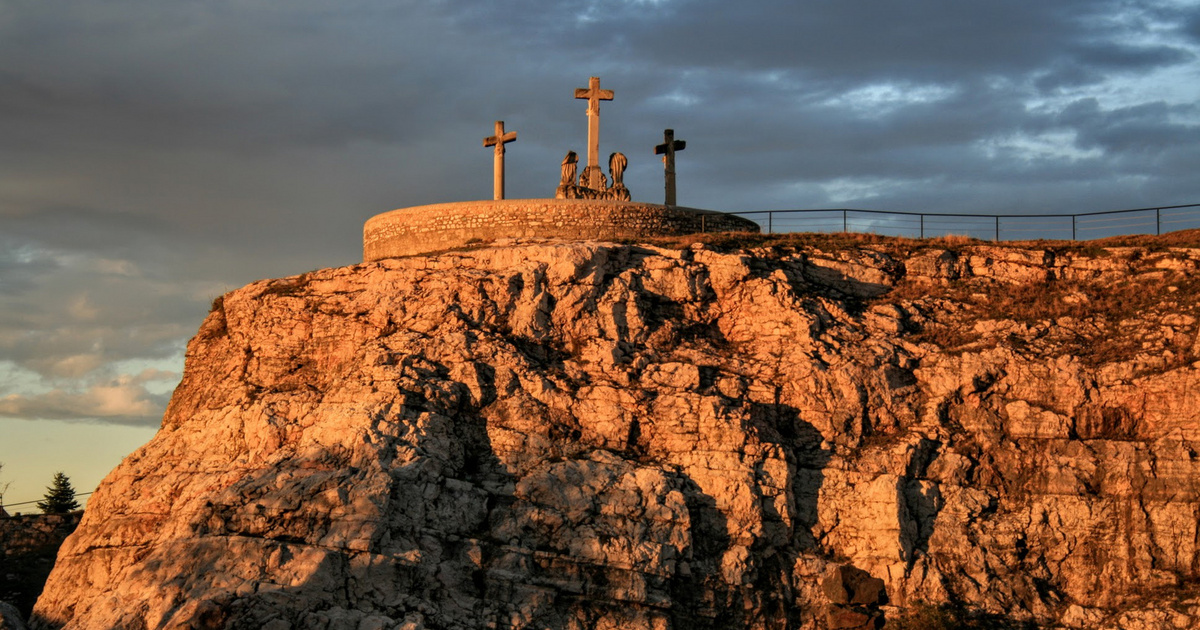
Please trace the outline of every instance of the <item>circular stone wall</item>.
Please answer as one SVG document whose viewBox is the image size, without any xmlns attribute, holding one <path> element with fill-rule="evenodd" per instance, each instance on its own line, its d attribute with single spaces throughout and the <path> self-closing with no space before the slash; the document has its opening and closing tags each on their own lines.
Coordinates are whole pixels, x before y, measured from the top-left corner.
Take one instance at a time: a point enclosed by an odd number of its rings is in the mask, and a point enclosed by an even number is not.
<svg viewBox="0 0 1200 630">
<path fill-rule="evenodd" d="M 720 212 L 646 203 L 579 199 L 516 199 L 447 203 L 398 209 L 372 217 L 364 224 L 364 261 L 426 253 L 463 246 L 472 241 L 519 237 L 552 237 L 607 240 L 720 231 L 759 231 L 759 226 L 751 220 Z"/>
</svg>

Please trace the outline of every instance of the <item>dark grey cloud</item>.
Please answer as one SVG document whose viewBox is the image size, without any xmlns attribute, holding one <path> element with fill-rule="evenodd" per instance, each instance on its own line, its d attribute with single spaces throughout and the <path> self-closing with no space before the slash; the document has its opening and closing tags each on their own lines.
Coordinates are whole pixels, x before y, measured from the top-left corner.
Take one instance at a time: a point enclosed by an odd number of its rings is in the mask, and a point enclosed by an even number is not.
<svg viewBox="0 0 1200 630">
<path fill-rule="evenodd" d="M 1194 13 L 1183 18 L 1181 27 L 1181 31 L 1192 39 L 1193 42 L 1200 42 L 1200 16 Z"/>
<path fill-rule="evenodd" d="M 1095 99 L 1087 98 L 1078 101 L 1065 108 L 1060 118 L 1064 126 L 1080 130 L 1078 143 L 1081 147 L 1101 149 L 1107 155 L 1118 156 L 1135 161 L 1129 168 L 1140 168 L 1147 174 L 1158 172 L 1160 158 L 1170 154 L 1175 148 L 1193 146 L 1200 142 L 1200 125 L 1175 122 L 1178 118 L 1200 118 L 1200 108 L 1194 105 L 1182 105 L 1170 106 L 1160 101 L 1109 110 L 1103 110 Z"/>
<path fill-rule="evenodd" d="M 491 196 L 491 153 L 480 144 L 498 118 L 520 134 L 508 154 L 509 197 L 552 195 L 563 153 L 585 148 L 585 107 L 571 93 L 596 74 L 618 97 L 602 106 L 602 152 L 621 150 L 630 157 L 626 180 L 636 199 L 659 200 L 663 173 L 653 150 L 668 126 L 689 143 L 678 164 L 681 203 L 724 210 L 844 206 L 940 212 L 1047 212 L 1098 210 L 1200 201 L 1194 170 L 1200 159 L 1200 7 L 1187 2 L 915 0 L 901 3 L 682 0 L 346 1 L 249 2 L 245 1 L 62 0 L 51 3 L 7 3 L 0 11 L 0 316 L 0 368 L 22 374 L 20 387 L 0 388 L 1 414 L 64 418 L 101 404 L 100 392 L 143 412 L 164 385 L 133 376 L 177 354 L 215 296 L 251 280 L 358 261 L 362 221 L 395 207 Z"/>
<path fill-rule="evenodd" d="M 1124 41 L 1131 29 L 1147 27 L 1141 15 L 1149 9 L 1118 1 L 1068 0 L 1062 2 L 921 0 L 901 3 L 881 3 L 864 0 L 812 3 L 781 0 L 746 3 L 699 0 L 669 2 L 561 3 L 544 0 L 529 0 L 514 3 L 490 4 L 462 14 L 473 28 L 507 29 L 506 34 L 525 43 L 526 48 L 565 50 L 596 57 L 599 63 L 667 65 L 676 68 L 725 68 L 744 72 L 783 71 L 806 80 L 836 84 L 892 77 L 929 81 L 957 81 L 967 75 L 1009 76 L 1043 70 L 1047 64 L 1074 61 L 1084 66 L 1132 70 L 1185 61 L 1190 55 L 1175 44 L 1131 44 Z M 1179 21 L 1189 16 L 1181 10 L 1158 18 Z"/>
</svg>

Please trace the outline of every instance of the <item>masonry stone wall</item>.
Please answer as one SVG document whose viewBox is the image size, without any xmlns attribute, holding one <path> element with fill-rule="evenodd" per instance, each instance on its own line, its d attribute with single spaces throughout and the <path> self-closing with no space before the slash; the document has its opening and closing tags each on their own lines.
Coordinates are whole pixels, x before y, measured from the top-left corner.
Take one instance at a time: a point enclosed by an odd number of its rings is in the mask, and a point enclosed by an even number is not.
<svg viewBox="0 0 1200 630">
<path fill-rule="evenodd" d="M 525 199 L 521 200 L 494 200 L 438 204 L 399 209 L 372 217 L 364 225 L 364 261 L 370 261 L 385 258 L 421 254 L 463 246 L 470 242 L 515 237 L 556 237 L 572 239 L 620 239 L 721 231 L 759 231 L 758 225 L 752 221 L 720 212 L 646 203 L 577 199 Z"/>
<path fill-rule="evenodd" d="M 28 618 L 48 576 L 54 565 L 58 549 L 64 541 L 77 527 L 82 517 L 82 511 L 67 514 L 45 514 L 14 516 L 0 518 L 0 601 L 14 605 L 24 618 Z M 0 628 L 7 627 L 0 623 Z"/>
</svg>

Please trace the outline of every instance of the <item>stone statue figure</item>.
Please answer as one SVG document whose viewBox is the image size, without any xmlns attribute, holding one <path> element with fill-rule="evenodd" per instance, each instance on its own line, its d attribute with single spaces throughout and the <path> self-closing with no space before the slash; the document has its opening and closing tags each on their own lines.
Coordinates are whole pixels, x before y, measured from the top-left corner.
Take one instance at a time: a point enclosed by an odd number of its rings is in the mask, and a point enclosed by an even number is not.
<svg viewBox="0 0 1200 630">
<path fill-rule="evenodd" d="M 622 201 L 630 201 L 630 194 L 623 182 L 623 175 L 628 163 L 626 156 L 622 153 L 618 152 L 613 152 L 609 158 L 609 169 L 612 179 L 612 186 L 607 188 L 599 196 L 599 198 Z"/>
<path fill-rule="evenodd" d="M 577 168 L 578 158 L 576 152 L 569 151 L 562 162 L 560 186 L 575 186 L 577 181 Z"/>
<path fill-rule="evenodd" d="M 590 188 L 580 179 L 577 171 L 578 155 L 571 150 L 562 161 L 560 182 L 555 192 L 555 199 L 599 199 L 625 201 L 630 201 L 630 194 L 623 183 L 623 175 L 628 163 L 626 156 L 619 152 L 611 154 L 609 160 L 609 169 L 613 184 L 609 186 L 608 179 L 600 170 L 599 166 L 588 166 L 595 169 L 597 175 L 594 179 L 598 181 L 600 188 Z"/>
<path fill-rule="evenodd" d="M 569 199 L 580 198 L 580 191 L 582 190 L 578 184 L 577 175 L 577 171 L 578 155 L 573 151 L 569 151 L 564 158 L 561 165 L 561 174 L 560 183 L 556 190 L 555 195 L 556 199 Z"/>
<path fill-rule="evenodd" d="M 613 187 L 623 186 L 623 174 L 628 162 L 626 157 L 623 153 L 615 152 L 610 155 L 609 162 L 609 168 L 612 179 L 612 183 Z"/>
</svg>

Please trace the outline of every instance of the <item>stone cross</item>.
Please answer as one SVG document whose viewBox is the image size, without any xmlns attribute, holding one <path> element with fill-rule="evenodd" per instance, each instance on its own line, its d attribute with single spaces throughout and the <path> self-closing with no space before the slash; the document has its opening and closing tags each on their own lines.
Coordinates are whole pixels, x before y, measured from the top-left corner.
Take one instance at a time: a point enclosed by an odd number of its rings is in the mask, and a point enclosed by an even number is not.
<svg viewBox="0 0 1200 630">
<path fill-rule="evenodd" d="M 675 151 L 685 150 L 686 142 L 681 140 L 674 140 L 674 129 L 664 129 L 664 143 L 655 147 L 655 154 L 662 154 L 665 172 L 665 205 L 676 206 Z"/>
<path fill-rule="evenodd" d="M 596 77 L 589 77 L 589 88 L 576 88 L 575 93 L 575 99 L 588 99 L 587 115 L 589 120 L 587 161 L 580 185 L 595 189 L 601 189 L 603 185 L 603 176 L 599 163 L 599 100 L 613 100 L 615 93 L 611 90 L 600 90 L 600 79 Z"/>
<path fill-rule="evenodd" d="M 505 144 L 516 140 L 518 134 L 514 131 L 505 133 L 503 121 L 495 121 L 495 135 L 483 139 L 483 147 L 494 146 L 494 199 L 498 200 L 505 199 L 504 184 L 505 179 L 504 166 Z"/>
</svg>

